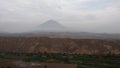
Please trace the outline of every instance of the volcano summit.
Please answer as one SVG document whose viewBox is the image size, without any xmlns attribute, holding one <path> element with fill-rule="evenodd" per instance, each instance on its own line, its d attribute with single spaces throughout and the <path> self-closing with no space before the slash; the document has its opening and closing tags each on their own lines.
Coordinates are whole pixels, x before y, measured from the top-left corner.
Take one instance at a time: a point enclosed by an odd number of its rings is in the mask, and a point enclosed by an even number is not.
<svg viewBox="0 0 120 68">
<path fill-rule="evenodd" d="M 66 28 L 58 22 L 54 20 L 49 20 L 45 22 L 44 23 L 39 25 L 39 29 L 45 31 L 62 31 Z"/>
</svg>

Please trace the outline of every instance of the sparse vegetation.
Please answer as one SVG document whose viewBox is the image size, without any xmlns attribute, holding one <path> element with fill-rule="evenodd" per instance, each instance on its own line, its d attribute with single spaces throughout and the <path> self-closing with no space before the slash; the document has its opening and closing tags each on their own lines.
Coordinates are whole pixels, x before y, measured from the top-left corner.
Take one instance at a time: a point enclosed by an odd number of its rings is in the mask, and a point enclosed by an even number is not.
<svg viewBox="0 0 120 68">
<path fill-rule="evenodd" d="M 30 53 L 36 53 L 40 52 L 45 53 L 43 52 L 54 53 L 68 53 L 75 54 L 75 53 L 79 54 L 98 55 L 106 55 L 110 53 L 111 54 L 119 55 L 120 53 L 120 40 L 110 40 L 94 39 L 76 39 L 60 38 L 56 38 L 40 37 L 0 37 L 0 51 L 3 52 L 15 52 Z"/>
<path fill-rule="evenodd" d="M 120 68 L 119 63 L 120 65 L 120 40 L 109 40 L 91 39 L 75 39 L 61 38 L 57 38 L 39 37 L 0 37 L 0 61 L 7 60 L 19 60 L 27 62 L 35 62 L 52 63 L 62 63 L 73 64 L 77 64 L 78 66 L 78 68 Z"/>
<path fill-rule="evenodd" d="M 71 54 L 63 53 L 65 54 L 57 53 L 44 53 L 46 54 L 42 53 L 37 53 L 39 54 L 33 53 L 32 55 L 28 55 L 28 53 L 26 53 L 26 55 L 17 56 L 16 54 L 12 54 L 11 52 L 11 55 L 10 54 L 9 57 L 12 56 L 10 57 L 12 58 L 8 58 L 7 59 L 8 55 L 8 54 L 0 55 L 1 56 L 3 57 L 0 57 L 1 59 L 14 60 L 21 60 L 27 62 L 37 62 L 52 63 L 58 63 L 77 64 L 78 66 L 78 68 L 119 68 L 120 66 L 119 67 L 120 61 L 119 63 L 120 59 L 120 56 L 109 55 L 105 56 L 89 55 L 83 55 L 75 54 Z M 19 52 L 18 54 L 20 54 Z"/>
</svg>

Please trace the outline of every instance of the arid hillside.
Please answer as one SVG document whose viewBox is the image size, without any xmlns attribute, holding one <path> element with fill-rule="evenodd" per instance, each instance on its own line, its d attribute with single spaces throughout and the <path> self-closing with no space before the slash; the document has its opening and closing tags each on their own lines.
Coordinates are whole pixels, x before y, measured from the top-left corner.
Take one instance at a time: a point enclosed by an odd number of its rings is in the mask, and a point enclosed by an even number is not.
<svg viewBox="0 0 120 68">
<path fill-rule="evenodd" d="M 94 54 L 98 55 L 105 54 L 120 54 L 120 40 L 109 40 L 93 39 L 76 39 L 60 38 L 56 38 L 40 37 L 0 37 L 0 52 L 19 52 L 30 53 L 41 52 L 56 53 L 70 53 L 85 54 Z"/>
</svg>

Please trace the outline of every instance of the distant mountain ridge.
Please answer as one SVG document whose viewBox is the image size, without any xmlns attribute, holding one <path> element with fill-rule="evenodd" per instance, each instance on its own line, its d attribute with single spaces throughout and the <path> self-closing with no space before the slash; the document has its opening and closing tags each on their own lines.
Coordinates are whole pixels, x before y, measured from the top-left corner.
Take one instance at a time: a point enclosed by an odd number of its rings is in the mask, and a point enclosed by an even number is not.
<svg viewBox="0 0 120 68">
<path fill-rule="evenodd" d="M 44 37 L 59 38 L 67 38 L 82 39 L 120 39 L 120 34 L 114 34 L 100 33 L 85 32 L 82 32 L 78 30 L 74 30 L 70 28 L 65 27 L 61 24 L 58 22 L 54 20 L 49 20 L 45 22 L 43 22 L 43 23 L 39 25 L 32 29 L 36 29 L 35 30 L 27 32 L 19 33 L 14 33 L 4 32 L 0 32 L 0 36 L 31 36 L 31 37 L 35 36 L 33 37 L 38 36 L 36 37 L 40 36 L 38 37 Z"/>
<path fill-rule="evenodd" d="M 54 20 L 49 20 L 40 25 L 40 27 L 41 27 L 48 28 L 46 27 L 55 28 L 66 28 L 63 26 L 58 22 Z"/>
<path fill-rule="evenodd" d="M 38 27 L 39 29 L 45 31 L 43 30 L 48 31 L 57 31 L 61 30 L 61 31 L 65 29 L 65 27 L 58 22 L 54 20 L 49 20 L 45 22 L 44 23 L 39 25 Z"/>
</svg>

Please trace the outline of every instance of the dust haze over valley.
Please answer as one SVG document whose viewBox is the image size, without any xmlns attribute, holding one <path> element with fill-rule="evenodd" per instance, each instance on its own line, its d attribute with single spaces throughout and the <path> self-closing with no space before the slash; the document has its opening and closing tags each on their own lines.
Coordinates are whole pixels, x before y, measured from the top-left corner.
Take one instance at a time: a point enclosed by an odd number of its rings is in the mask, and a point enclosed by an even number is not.
<svg viewBox="0 0 120 68">
<path fill-rule="evenodd" d="M 60 1 L 52 0 L 10 0 L 12 1 L 6 0 L 2 1 L 0 1 L 1 6 L 0 9 L 0 32 L 5 32 L 16 33 L 27 32 L 32 31 L 38 29 L 38 26 L 43 23 L 49 20 L 54 20 L 58 22 L 63 25 L 63 26 L 68 28 L 70 30 L 75 30 L 84 32 L 101 33 L 120 33 L 119 28 L 120 30 L 120 14 L 119 10 L 120 12 L 119 6 L 120 8 L 120 1 L 118 0 L 80 0 L 58 0 Z"/>
<path fill-rule="evenodd" d="M 120 0 L 0 0 L 0 54 L 0 68 L 13 68 L 11 67 L 18 68 L 65 68 L 69 67 L 74 68 L 120 68 L 119 63 L 120 65 L 120 10 Z"/>
<path fill-rule="evenodd" d="M 23 32 L 17 32 L 13 33 L 9 32 L 2 32 L 1 31 L 0 36 L 17 36 L 32 37 L 43 37 L 58 38 L 66 38 L 81 39 L 120 39 L 120 34 L 118 33 L 100 33 L 88 32 L 80 31 L 77 29 L 72 29 L 64 26 L 57 21 L 51 19 L 51 20 L 46 21 L 43 23 L 37 26 L 35 26 L 37 27 L 29 31 Z"/>
</svg>

